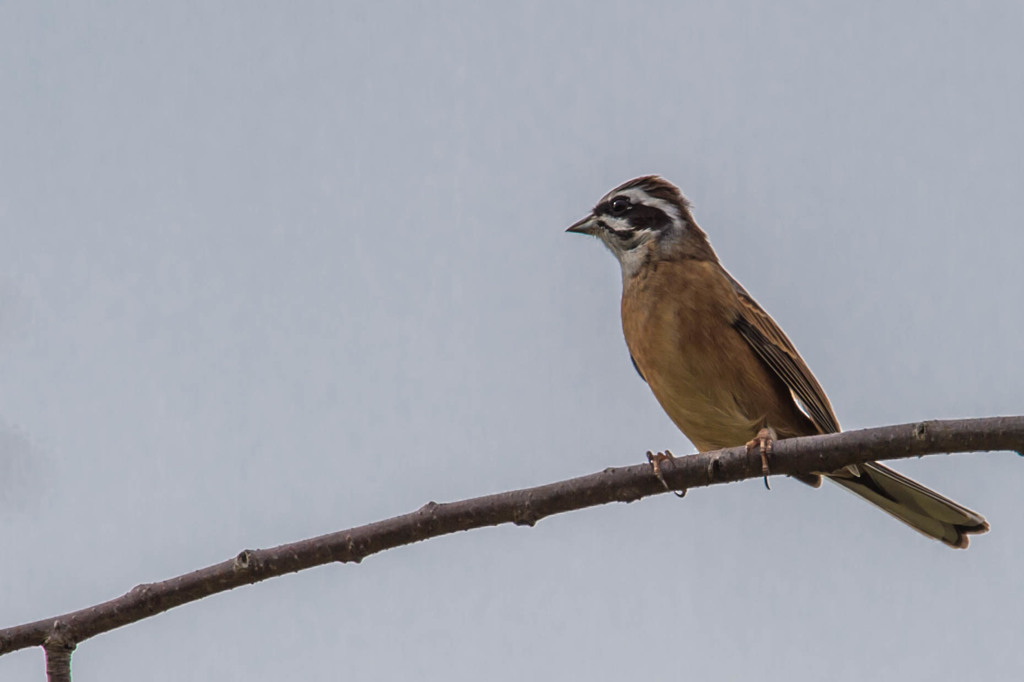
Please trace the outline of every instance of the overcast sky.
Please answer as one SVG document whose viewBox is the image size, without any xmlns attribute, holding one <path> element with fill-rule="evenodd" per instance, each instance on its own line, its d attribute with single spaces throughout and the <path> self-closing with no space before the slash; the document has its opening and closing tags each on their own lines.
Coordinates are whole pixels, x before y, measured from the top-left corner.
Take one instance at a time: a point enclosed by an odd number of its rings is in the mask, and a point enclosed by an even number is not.
<svg viewBox="0 0 1024 682">
<path fill-rule="evenodd" d="M 598 242 L 562 232 L 611 187 L 638 174 L 659 173 L 681 186 L 724 263 L 786 330 L 820 379 L 846 429 L 936 418 L 1018 414 L 1023 410 L 1024 8 L 1020 2 L 710 3 L 587 3 L 3 3 L 0 18 L 0 628 L 69 611 L 234 555 L 407 512 L 425 504 L 490 493 L 641 462 L 647 449 L 692 452 L 631 367 L 619 325 L 619 266 Z M 929 541 L 836 487 L 753 481 L 548 518 L 534 528 L 498 528 L 464 533 L 218 595 L 86 642 L 74 654 L 75 680 L 674 679 L 859 680 L 1013 679 L 1023 670 L 1024 460 L 1001 453 L 899 462 L 897 467 L 986 515 L 993 529 L 961 553 Z M 41 680 L 42 652 L 36 648 L 0 658 L 0 679 Z"/>
</svg>

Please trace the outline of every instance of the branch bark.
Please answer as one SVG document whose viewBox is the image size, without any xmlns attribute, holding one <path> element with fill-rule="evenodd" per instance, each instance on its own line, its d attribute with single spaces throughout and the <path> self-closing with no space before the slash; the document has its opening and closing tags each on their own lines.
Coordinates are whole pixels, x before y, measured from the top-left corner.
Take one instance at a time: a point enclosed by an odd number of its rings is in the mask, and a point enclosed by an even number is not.
<svg viewBox="0 0 1024 682">
<path fill-rule="evenodd" d="M 48 682 L 71 682 L 71 656 L 75 647 L 73 643 L 64 642 L 54 637 L 49 637 L 44 645 L 46 672 Z"/>
<path fill-rule="evenodd" d="M 97 635 L 216 593 L 331 562 L 360 562 L 364 557 L 395 547 L 459 531 L 508 523 L 531 526 L 546 516 L 616 501 L 627 502 L 666 492 L 646 462 L 536 487 L 441 504 L 430 502 L 414 512 L 373 523 L 267 549 L 243 551 L 229 560 L 160 582 L 139 585 L 118 598 L 63 615 L 0 630 L 0 655 L 35 645 L 46 648 L 48 674 L 59 680 L 63 670 L 70 671 L 70 653 L 78 643 Z M 778 441 L 771 459 L 773 476 L 833 471 L 853 463 L 914 457 L 942 453 L 1011 450 L 1024 455 L 1024 416 L 975 419 L 930 421 Z M 762 477 L 760 457 L 739 447 L 681 457 L 662 467 L 665 480 L 675 491 Z"/>
</svg>

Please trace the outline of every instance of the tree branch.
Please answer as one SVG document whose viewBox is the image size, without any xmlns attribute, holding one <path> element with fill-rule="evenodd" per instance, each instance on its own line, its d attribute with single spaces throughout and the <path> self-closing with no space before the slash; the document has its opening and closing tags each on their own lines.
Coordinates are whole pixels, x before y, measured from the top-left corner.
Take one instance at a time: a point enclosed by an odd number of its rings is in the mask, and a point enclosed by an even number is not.
<svg viewBox="0 0 1024 682">
<path fill-rule="evenodd" d="M 629 502 L 666 491 L 645 462 L 546 485 L 443 504 L 429 502 L 417 511 L 374 523 L 268 549 L 242 551 L 233 559 L 160 582 L 139 585 L 121 597 L 67 614 L 0 630 L 0 655 L 31 646 L 46 648 L 48 674 L 56 676 L 69 667 L 73 647 L 88 638 L 219 592 L 331 562 L 356 562 L 380 551 L 459 531 L 508 523 L 530 526 L 550 515 L 616 501 Z M 834 471 L 850 464 L 944 453 L 1007 450 L 1024 453 L 1024 416 L 923 422 L 778 441 L 771 459 L 772 475 Z M 677 458 L 661 468 L 668 486 L 678 490 L 762 477 L 760 457 L 740 447 Z"/>
<path fill-rule="evenodd" d="M 71 656 L 76 644 L 72 642 L 66 642 L 61 637 L 60 629 L 55 622 L 55 633 L 48 637 L 43 646 L 45 654 L 45 665 L 48 682 L 71 682 Z"/>
</svg>

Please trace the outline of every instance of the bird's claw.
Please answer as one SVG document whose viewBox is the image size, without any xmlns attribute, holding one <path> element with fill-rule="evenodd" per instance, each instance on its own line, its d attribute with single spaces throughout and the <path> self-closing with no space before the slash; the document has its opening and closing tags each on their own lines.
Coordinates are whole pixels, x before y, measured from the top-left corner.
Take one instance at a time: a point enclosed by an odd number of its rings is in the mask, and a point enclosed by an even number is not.
<svg viewBox="0 0 1024 682">
<path fill-rule="evenodd" d="M 766 489 L 771 490 L 767 479 L 770 474 L 769 458 L 773 450 L 773 443 L 776 437 L 775 432 L 771 429 L 766 427 L 759 430 L 758 434 L 751 440 L 746 445 L 748 455 L 758 448 L 761 460 L 762 468 L 762 473 Z"/>
<path fill-rule="evenodd" d="M 651 464 L 652 472 L 665 488 L 665 490 L 673 493 L 678 497 L 684 497 L 687 491 L 675 491 L 668 485 L 661 471 L 661 463 L 667 461 L 675 467 L 675 456 L 667 449 L 663 452 L 653 453 L 647 450 L 647 460 Z"/>
</svg>

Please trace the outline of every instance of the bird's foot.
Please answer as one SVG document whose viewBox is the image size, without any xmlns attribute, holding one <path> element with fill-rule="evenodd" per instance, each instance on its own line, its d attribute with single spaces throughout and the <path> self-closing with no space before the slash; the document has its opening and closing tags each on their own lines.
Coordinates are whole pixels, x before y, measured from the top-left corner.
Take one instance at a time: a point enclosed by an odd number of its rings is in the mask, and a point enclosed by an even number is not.
<svg viewBox="0 0 1024 682">
<path fill-rule="evenodd" d="M 745 445 L 749 456 L 755 449 L 759 450 L 762 466 L 762 473 L 766 489 L 771 490 L 767 479 L 770 474 L 769 458 L 772 453 L 773 447 L 773 443 L 777 436 L 773 429 L 766 427 L 760 429 L 757 435 Z"/>
<path fill-rule="evenodd" d="M 673 490 L 669 486 L 665 480 L 661 470 L 661 463 L 668 462 L 675 466 L 675 457 L 667 448 L 664 453 L 660 452 L 655 454 L 647 450 L 647 458 L 651 466 L 653 473 L 662 484 L 666 491 L 672 492 L 679 497 L 684 497 L 686 493 L 685 489 L 681 492 Z"/>
</svg>

